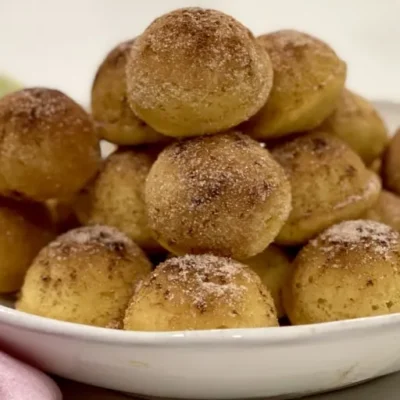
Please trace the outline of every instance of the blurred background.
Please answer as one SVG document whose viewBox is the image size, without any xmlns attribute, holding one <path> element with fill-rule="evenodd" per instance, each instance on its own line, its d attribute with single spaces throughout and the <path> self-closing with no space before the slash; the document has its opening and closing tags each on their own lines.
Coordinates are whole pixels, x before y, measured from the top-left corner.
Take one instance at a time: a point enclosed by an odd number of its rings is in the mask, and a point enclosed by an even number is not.
<svg viewBox="0 0 400 400">
<path fill-rule="evenodd" d="M 107 52 L 118 42 L 139 35 L 156 16 L 175 8 L 185 6 L 199 6 L 219 9 L 232 15 L 258 34 L 282 28 L 294 28 L 313 34 L 328 42 L 349 65 L 348 87 L 373 100 L 400 101 L 400 0 L 205 0 L 201 1 L 149 0 L 0 0 L 0 73 L 8 72 L 27 85 L 42 85 L 61 89 L 81 103 L 87 104 L 93 76 L 97 66 Z"/>
</svg>

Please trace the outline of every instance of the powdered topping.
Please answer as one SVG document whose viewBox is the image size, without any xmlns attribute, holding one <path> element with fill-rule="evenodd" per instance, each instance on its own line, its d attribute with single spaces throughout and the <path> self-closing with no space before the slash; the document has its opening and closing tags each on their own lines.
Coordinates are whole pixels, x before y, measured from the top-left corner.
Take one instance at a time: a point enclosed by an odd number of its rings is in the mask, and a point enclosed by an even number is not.
<svg viewBox="0 0 400 400">
<path fill-rule="evenodd" d="M 205 311 L 212 301 L 220 299 L 232 305 L 236 304 L 247 290 L 246 286 L 238 282 L 250 282 L 253 278 L 247 269 L 241 264 L 228 258 L 219 257 L 207 254 L 203 255 L 188 255 L 180 257 L 171 258 L 156 268 L 151 279 L 156 279 L 160 274 L 166 275 L 169 290 L 166 295 L 170 301 L 174 298 L 174 287 L 179 287 L 179 291 L 183 291 L 184 293 L 200 311 Z M 186 299 L 181 296 L 179 300 L 183 303 Z"/>
<path fill-rule="evenodd" d="M 99 157 L 99 142 L 89 115 L 76 103 L 66 95 L 56 90 L 41 88 L 33 88 L 19 91 L 0 99 L 1 167 L 3 186 L 3 194 L 13 197 L 25 197 L 39 200 L 68 197 L 77 191 L 94 173 L 97 168 Z"/>
<path fill-rule="evenodd" d="M 295 30 L 286 29 L 288 30 L 282 30 L 265 35 L 261 36 L 260 39 L 261 41 L 270 39 L 272 40 L 276 48 L 281 49 L 285 51 L 289 51 L 294 48 L 315 47 L 317 43 L 323 44 L 320 40 L 309 35 Z M 329 47 L 325 44 L 324 44 L 327 48 Z"/>
<path fill-rule="evenodd" d="M 69 242 L 79 244 L 87 244 L 93 242 L 105 244 L 109 244 L 111 242 L 119 242 L 123 243 L 127 245 L 131 244 L 131 240 L 123 233 L 116 229 L 112 227 L 100 225 L 93 226 L 87 226 L 74 229 L 64 234 L 59 237 L 59 241 Z"/>
<path fill-rule="evenodd" d="M 382 256 L 386 257 L 388 253 L 399 241 L 399 234 L 390 227 L 386 225 L 374 221 L 364 220 L 355 220 L 351 221 L 346 221 L 333 226 L 328 229 L 316 239 L 310 242 L 314 246 L 320 246 L 324 252 L 333 252 L 341 249 L 345 249 L 350 251 L 355 250 L 370 250 Z"/>
<path fill-rule="evenodd" d="M 122 140 L 127 135 L 133 139 L 137 134 L 139 142 L 141 137 L 145 143 L 159 140 L 163 137 L 153 130 L 143 122 L 137 118 L 131 109 L 127 101 L 125 70 L 128 56 L 136 38 L 119 44 L 110 52 L 102 63 L 97 71 L 93 84 L 91 96 L 91 111 L 100 135 L 107 140 L 116 140 L 119 136 Z"/>
<path fill-rule="evenodd" d="M 218 255 L 231 256 L 231 242 L 237 242 L 236 248 L 240 248 L 245 243 L 255 243 L 261 235 L 265 235 L 266 224 L 260 223 L 260 218 L 265 218 L 267 226 L 270 219 L 269 211 L 265 211 L 266 201 L 270 201 L 274 211 L 274 218 L 286 217 L 290 208 L 290 195 L 287 181 L 282 169 L 273 159 L 267 150 L 260 147 L 257 142 L 239 133 L 232 133 L 202 137 L 175 143 L 163 151 L 153 166 L 147 179 L 146 192 L 149 220 L 155 232 L 161 232 L 172 242 L 168 244 L 172 247 L 177 243 L 191 243 L 192 249 L 186 252 L 196 253 L 198 248 L 203 252 L 208 251 Z M 169 171 L 168 179 L 164 175 L 164 171 Z"/>
<path fill-rule="evenodd" d="M 299 87 L 311 85 L 313 89 L 318 90 L 322 88 L 339 73 L 343 71 L 344 65 L 340 60 L 332 49 L 324 42 L 310 35 L 294 30 L 281 30 L 273 33 L 260 36 L 259 40 L 262 46 L 267 50 L 272 62 L 275 74 L 274 91 L 280 91 L 283 89 L 293 91 L 300 91 Z M 279 85 L 275 84 L 279 78 Z M 294 81 L 299 82 L 299 84 L 294 84 Z"/>
<path fill-rule="evenodd" d="M 30 120 L 37 119 L 52 119 L 60 115 L 64 115 L 72 102 L 69 98 L 62 93 L 56 90 L 41 88 L 29 88 L 13 93 L 3 98 L 0 102 L 0 118 L 6 111 L 12 114 L 15 118 L 26 118 Z"/>
<path fill-rule="evenodd" d="M 28 88 L 11 94 L 0 99 L 0 120 L 5 127 L 4 132 L 7 137 L 15 136 L 17 148 L 12 145 L 13 141 L 7 140 L 8 148 L 2 148 L 2 152 L 10 157 L 17 152 L 19 157 L 24 157 L 23 165 L 33 162 L 38 153 L 23 151 L 24 146 L 41 146 L 45 140 L 54 140 L 54 137 L 71 134 L 79 134 L 86 137 L 93 137 L 93 146 L 88 150 L 90 158 L 98 156 L 98 144 L 93 131 L 93 125 L 87 113 L 74 101 L 60 91 L 46 88 Z"/>
<path fill-rule="evenodd" d="M 379 179 L 375 176 L 373 176 L 368 180 L 367 184 L 362 193 L 349 196 L 343 201 L 335 205 L 334 208 L 336 210 L 344 208 L 351 204 L 353 204 L 364 200 L 369 198 L 375 194 L 379 192 L 381 185 Z"/>
<path fill-rule="evenodd" d="M 248 29 L 231 17 L 218 11 L 196 8 L 186 8 L 171 12 L 155 20 L 138 39 L 133 47 L 130 61 L 127 66 L 129 96 L 143 108 L 163 107 L 173 101 L 188 107 L 199 107 L 200 113 L 207 103 L 208 96 L 221 95 L 235 95 L 235 102 L 248 102 L 250 98 L 259 108 L 266 98 L 272 77 L 269 66 L 269 59 L 258 46 L 256 41 Z M 225 116 L 221 112 L 221 118 Z"/>
<path fill-rule="evenodd" d="M 235 201 L 241 200 L 242 204 L 247 203 L 251 206 L 264 202 L 274 189 L 278 186 L 279 176 L 269 172 L 272 167 L 279 168 L 267 152 L 257 148 L 257 143 L 238 132 L 225 135 L 221 135 L 217 138 L 211 137 L 200 138 L 176 144 L 169 149 L 169 153 L 173 161 L 181 172 L 180 177 L 182 184 L 186 189 L 191 197 L 192 209 L 216 200 L 218 197 L 229 194 L 235 197 Z"/>
<path fill-rule="evenodd" d="M 134 251 L 136 248 L 133 243 L 126 235 L 114 228 L 107 226 L 95 225 L 97 226 L 88 226 L 74 229 L 58 237 L 56 240 L 49 244 L 48 248 L 50 251 L 54 251 L 66 256 L 72 251 L 83 251 L 88 253 L 104 248 L 114 251 L 118 254 L 124 254 L 127 248 Z"/>
<path fill-rule="evenodd" d="M 282 169 L 273 159 L 267 150 L 260 147 L 258 143 L 246 136 L 236 133 L 229 133 L 202 137 L 175 143 L 163 151 L 152 168 L 147 179 L 146 192 L 147 206 L 150 224 L 155 232 L 162 232 L 172 248 L 176 243 L 192 244 L 192 249 L 187 253 L 195 253 L 208 251 L 219 255 L 228 256 L 232 255 L 232 242 L 238 242 L 233 246 L 239 248 L 245 243 L 254 243 L 264 234 L 271 218 L 270 210 L 266 210 L 266 202 L 269 201 L 275 218 L 286 217 L 290 208 L 290 200 L 289 185 Z M 167 177 L 164 171 L 169 171 Z M 265 219 L 265 224 L 259 221 Z"/>
<path fill-rule="evenodd" d="M 326 163 L 326 159 L 347 149 L 344 144 L 331 135 L 326 134 L 322 132 L 316 132 L 294 138 L 276 146 L 271 151 L 273 155 L 285 168 L 295 170 L 301 168 L 306 162 L 302 160 L 307 160 L 307 169 L 311 169 L 310 164 L 321 164 Z"/>
<path fill-rule="evenodd" d="M 201 64 L 212 70 L 223 68 L 228 61 L 235 61 L 238 67 L 246 67 L 250 60 L 248 49 L 244 45 L 252 35 L 245 27 L 231 17 L 218 11 L 195 8 L 188 8 L 175 11 L 162 17 L 150 26 L 148 38 L 148 44 L 155 53 L 162 53 L 178 51 L 190 59 L 204 54 L 204 59 L 197 60 L 196 64 Z"/>
</svg>

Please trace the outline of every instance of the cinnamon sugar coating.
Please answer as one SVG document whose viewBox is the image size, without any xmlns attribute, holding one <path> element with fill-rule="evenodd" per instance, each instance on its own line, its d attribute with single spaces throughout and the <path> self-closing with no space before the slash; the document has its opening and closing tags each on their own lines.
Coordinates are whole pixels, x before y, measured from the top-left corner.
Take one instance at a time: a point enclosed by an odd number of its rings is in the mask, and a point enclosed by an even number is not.
<svg viewBox="0 0 400 400">
<path fill-rule="evenodd" d="M 32 88 L 15 92 L 0 99 L 0 194 L 11 197 L 32 199 L 39 201 L 56 198 L 67 198 L 83 187 L 90 178 L 96 173 L 100 160 L 99 142 L 94 129 L 93 123 L 88 115 L 77 103 L 62 93 L 56 90 L 42 88 Z"/>
<path fill-rule="evenodd" d="M 345 89 L 340 98 L 335 110 L 317 129 L 330 133 L 341 139 L 349 145 L 362 159 L 366 165 L 370 165 L 373 161 L 381 156 L 389 142 L 389 138 L 386 126 L 377 111 L 372 104 L 362 97 L 346 89 Z"/>
<path fill-rule="evenodd" d="M 145 182 L 150 169 L 158 154 L 157 148 L 149 147 L 121 148 L 106 158 L 97 176 L 75 197 L 74 208 L 81 223 L 85 225 L 94 225 L 98 224 L 112 226 L 123 232 L 147 251 L 159 251 L 161 247 L 152 236 L 148 224 L 144 198 Z"/>
<path fill-rule="evenodd" d="M 270 95 L 264 107 L 243 128 L 245 132 L 256 138 L 264 139 L 284 136 L 291 133 L 308 131 L 321 124 L 333 111 L 344 87 L 346 75 L 346 65 L 327 44 L 312 36 L 304 33 L 292 30 L 283 30 L 260 36 L 257 40 L 270 56 L 274 72 L 274 84 Z"/>
<path fill-rule="evenodd" d="M 293 209 L 282 230 L 277 237 L 277 243 L 287 245 L 297 245 L 305 243 L 310 239 L 331 225 L 347 219 L 359 218 L 377 201 L 381 188 L 381 182 L 377 175 L 366 168 L 359 156 L 355 153 L 341 140 L 329 134 L 322 132 L 313 132 L 287 140 L 272 149 L 272 155 L 282 166 L 290 179 L 292 190 L 292 199 Z"/>
<path fill-rule="evenodd" d="M 122 318 L 129 300 L 138 281 L 151 271 L 151 264 L 139 247 L 124 234 L 113 228 L 102 226 L 93 226 L 75 229 L 62 235 L 42 249 L 27 272 L 19 301 L 16 309 L 34 314 L 60 320 L 104 327 L 117 324 Z"/>
<path fill-rule="evenodd" d="M 128 330 L 151 331 L 165 331 L 261 327 L 278 325 L 273 299 L 255 272 L 242 264 L 230 259 L 205 254 L 203 255 L 189 255 L 171 258 L 158 266 L 138 287 L 128 307 L 124 320 L 124 329 Z"/>
<path fill-rule="evenodd" d="M 272 86 L 272 66 L 267 53 L 263 50 L 249 30 L 233 18 L 219 11 L 199 8 L 183 8 L 171 12 L 156 19 L 134 43 L 126 71 L 129 103 L 135 113 L 157 131 L 169 136 L 180 137 L 195 136 L 223 131 L 235 126 L 251 117 L 261 108 L 267 99 Z"/>
<path fill-rule="evenodd" d="M 91 109 L 93 117 L 95 121 L 97 130 L 102 138 L 118 145 L 136 145 L 144 143 L 155 143 L 169 140 L 166 137 L 156 132 L 134 114 L 128 103 L 125 72 L 127 60 L 134 40 L 130 40 L 121 43 L 111 50 L 100 65 L 95 77 L 92 88 L 91 97 Z"/>
<path fill-rule="evenodd" d="M 293 324 L 304 324 L 324 322 L 386 314 L 400 312 L 400 234 L 388 226 L 377 222 L 365 220 L 354 220 L 340 223 L 329 228 L 302 249 L 293 264 L 293 274 L 284 291 L 284 304 L 290 320 Z"/>
<path fill-rule="evenodd" d="M 291 197 L 289 183 L 281 167 L 274 161 L 269 152 L 252 139 L 237 132 L 188 139 L 171 145 L 162 151 L 151 169 L 147 179 L 145 194 L 149 224 L 156 238 L 165 248 L 178 255 L 209 253 L 243 259 L 250 257 L 262 251 L 274 240 L 287 218 L 291 208 Z"/>
</svg>

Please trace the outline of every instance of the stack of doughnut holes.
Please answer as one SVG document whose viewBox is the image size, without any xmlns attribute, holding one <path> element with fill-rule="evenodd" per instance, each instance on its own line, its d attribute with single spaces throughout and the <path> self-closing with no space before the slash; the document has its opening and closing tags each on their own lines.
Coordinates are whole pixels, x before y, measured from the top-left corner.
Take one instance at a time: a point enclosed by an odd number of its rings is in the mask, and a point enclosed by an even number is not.
<svg viewBox="0 0 400 400">
<path fill-rule="evenodd" d="M 391 140 L 385 125 L 372 103 L 346 88 L 347 65 L 328 44 L 308 34 L 293 30 L 282 30 L 255 37 L 246 26 L 220 11 L 185 7 L 165 14 L 153 21 L 142 34 L 118 45 L 104 58 L 93 80 L 90 114 L 63 93 L 49 88 L 26 88 L 0 98 L 0 219 L 4 225 L 0 237 L 0 293 L 17 293 L 17 310 L 64 321 L 132 331 L 166 331 L 272 327 L 284 324 L 309 324 L 400 312 L 400 157 L 400 130 Z M 100 156 L 99 143 L 103 139 L 116 145 L 116 150 L 105 158 Z"/>
</svg>

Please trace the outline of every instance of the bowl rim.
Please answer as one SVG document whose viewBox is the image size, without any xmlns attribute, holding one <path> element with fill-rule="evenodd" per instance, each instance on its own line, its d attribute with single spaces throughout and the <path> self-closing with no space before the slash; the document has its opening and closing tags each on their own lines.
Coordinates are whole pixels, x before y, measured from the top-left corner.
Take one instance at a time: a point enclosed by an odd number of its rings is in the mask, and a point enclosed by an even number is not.
<svg viewBox="0 0 400 400">
<path fill-rule="evenodd" d="M 0 305 L 0 327 L 2 324 L 27 331 L 89 342 L 93 342 L 119 346 L 172 346 L 176 347 L 203 346 L 214 344 L 221 346 L 243 346 L 256 345 L 260 346 L 275 345 L 295 345 L 301 342 L 315 342 L 335 339 L 339 340 L 343 337 L 371 334 L 377 331 L 400 329 L 400 313 L 338 321 L 296 326 L 213 330 L 174 331 L 166 332 L 150 332 L 128 331 L 98 327 L 56 320 L 30 314 Z"/>
</svg>

